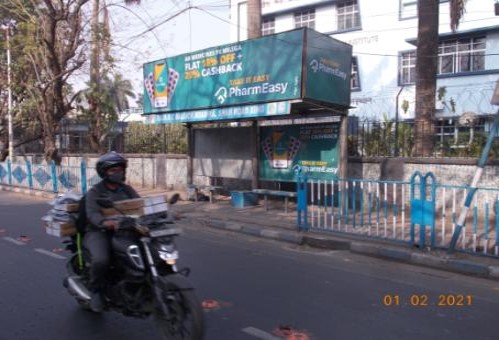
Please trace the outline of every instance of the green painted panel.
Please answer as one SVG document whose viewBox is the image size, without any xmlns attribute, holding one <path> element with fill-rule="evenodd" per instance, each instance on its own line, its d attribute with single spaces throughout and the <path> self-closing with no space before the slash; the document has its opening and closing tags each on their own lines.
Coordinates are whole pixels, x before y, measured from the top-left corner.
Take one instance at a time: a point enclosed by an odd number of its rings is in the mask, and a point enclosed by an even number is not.
<svg viewBox="0 0 499 340">
<path fill-rule="evenodd" d="M 328 36 L 312 30 L 307 30 L 306 45 L 306 71 L 305 90 L 304 97 L 323 102 L 348 107 L 350 104 L 350 93 L 352 46 L 334 39 Z"/>
<path fill-rule="evenodd" d="M 144 64 L 144 113 L 148 114 L 173 112 L 267 102 L 273 102 L 301 98 L 303 39 L 305 30 L 296 30 L 260 38 L 216 47 Z"/>
<path fill-rule="evenodd" d="M 260 160 L 259 177 L 263 180 L 290 181 L 295 181 L 295 176 L 294 167 L 299 164 L 310 178 L 329 180 L 337 178 L 339 159 L 339 124 L 335 123 L 327 123 L 325 124 L 298 125 L 261 127 Z"/>
</svg>

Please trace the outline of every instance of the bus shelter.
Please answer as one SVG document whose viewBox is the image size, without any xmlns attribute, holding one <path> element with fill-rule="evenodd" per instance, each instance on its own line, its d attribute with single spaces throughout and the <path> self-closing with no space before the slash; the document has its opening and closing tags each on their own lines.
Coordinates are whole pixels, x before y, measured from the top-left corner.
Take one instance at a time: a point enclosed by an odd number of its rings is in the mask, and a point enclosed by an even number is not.
<svg viewBox="0 0 499 340">
<path fill-rule="evenodd" d="M 226 178 L 246 181 L 254 190 L 263 182 L 294 183 L 296 166 L 314 178 L 328 180 L 346 176 L 347 162 L 347 114 L 350 106 L 351 46 L 308 28 L 301 28 L 295 30 L 193 52 L 144 64 L 144 112 L 148 124 L 186 123 L 189 135 L 188 168 L 188 183 L 196 182 L 201 178 Z M 212 129 L 200 129 L 210 123 L 216 123 Z"/>
</svg>

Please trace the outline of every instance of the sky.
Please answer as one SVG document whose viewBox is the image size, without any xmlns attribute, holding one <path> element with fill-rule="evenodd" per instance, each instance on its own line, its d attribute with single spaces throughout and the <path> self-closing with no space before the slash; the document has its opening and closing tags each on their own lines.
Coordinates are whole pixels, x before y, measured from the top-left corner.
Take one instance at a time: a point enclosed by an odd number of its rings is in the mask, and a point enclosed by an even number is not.
<svg viewBox="0 0 499 340">
<path fill-rule="evenodd" d="M 231 25 L 229 21 L 229 0 L 141 0 L 141 5 L 125 6 L 124 0 L 107 0 L 107 6 L 109 10 L 113 44 L 112 53 L 119 71 L 125 78 L 131 81 L 137 93 L 142 93 L 143 87 L 142 65 L 147 62 L 215 46 L 229 43 L 229 34 Z M 135 106 L 132 100 L 130 106 Z"/>
</svg>

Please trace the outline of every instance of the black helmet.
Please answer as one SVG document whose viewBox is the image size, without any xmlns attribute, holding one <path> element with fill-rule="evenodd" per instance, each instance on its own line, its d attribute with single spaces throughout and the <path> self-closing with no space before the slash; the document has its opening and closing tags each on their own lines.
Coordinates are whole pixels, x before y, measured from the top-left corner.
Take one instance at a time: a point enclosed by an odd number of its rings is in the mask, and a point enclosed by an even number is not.
<svg viewBox="0 0 499 340">
<path fill-rule="evenodd" d="M 106 176 L 106 172 L 109 168 L 116 167 L 122 167 L 126 169 L 128 160 L 116 152 L 113 151 L 100 156 L 96 164 L 96 170 L 99 176 L 104 179 Z"/>
</svg>

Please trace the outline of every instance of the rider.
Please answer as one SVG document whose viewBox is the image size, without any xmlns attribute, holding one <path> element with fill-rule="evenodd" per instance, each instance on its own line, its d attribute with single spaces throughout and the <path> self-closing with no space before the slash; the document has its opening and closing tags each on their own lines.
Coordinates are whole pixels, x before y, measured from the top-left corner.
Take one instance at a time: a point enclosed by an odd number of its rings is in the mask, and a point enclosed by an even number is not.
<svg viewBox="0 0 499 340">
<path fill-rule="evenodd" d="M 114 219 L 106 219 L 101 213 L 101 208 L 97 202 L 98 198 L 107 198 L 114 202 L 127 199 L 138 198 L 140 197 L 132 187 L 124 183 L 126 178 L 127 160 L 119 154 L 113 151 L 105 154 L 100 157 L 96 164 L 96 170 L 102 180 L 91 188 L 86 195 L 86 212 L 89 224 L 84 237 L 83 244 L 90 254 L 90 283 L 91 295 L 90 308 L 95 312 L 101 312 L 103 307 L 103 303 L 101 291 L 105 283 L 105 279 L 110 262 L 111 254 L 111 239 L 114 231 L 118 226 L 118 221 Z"/>
</svg>

